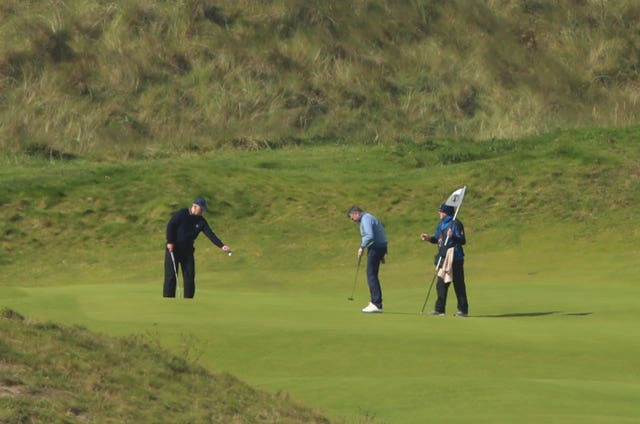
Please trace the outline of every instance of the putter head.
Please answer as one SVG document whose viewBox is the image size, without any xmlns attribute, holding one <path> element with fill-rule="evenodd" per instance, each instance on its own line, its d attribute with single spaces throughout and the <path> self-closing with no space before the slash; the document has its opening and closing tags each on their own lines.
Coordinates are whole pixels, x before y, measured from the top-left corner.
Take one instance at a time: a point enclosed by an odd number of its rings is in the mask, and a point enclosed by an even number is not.
<svg viewBox="0 0 640 424">
<path fill-rule="evenodd" d="M 348 297 L 349 302 L 350 301 L 353 301 L 355 299 L 352 297 Z"/>
</svg>

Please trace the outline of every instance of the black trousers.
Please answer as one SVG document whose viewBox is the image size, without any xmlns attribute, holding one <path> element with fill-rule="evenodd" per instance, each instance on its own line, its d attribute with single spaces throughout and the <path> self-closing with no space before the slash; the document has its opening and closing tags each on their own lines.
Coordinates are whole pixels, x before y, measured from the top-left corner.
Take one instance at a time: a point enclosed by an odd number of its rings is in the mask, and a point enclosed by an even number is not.
<svg viewBox="0 0 640 424">
<path fill-rule="evenodd" d="M 184 298 L 193 298 L 195 294 L 195 270 L 194 249 L 182 250 L 174 249 L 175 267 L 176 267 L 174 272 L 174 264 L 172 260 L 170 251 L 165 248 L 165 271 L 163 293 L 163 297 L 175 297 L 176 293 L 176 272 L 182 271 L 183 289 L 183 294 Z"/>
<path fill-rule="evenodd" d="M 442 313 L 446 312 L 445 311 L 448 290 L 450 285 L 453 284 L 457 300 L 457 310 L 468 315 L 468 304 L 464 273 L 464 261 L 453 261 L 452 270 L 453 283 L 446 284 L 442 278 L 438 277 L 436 286 L 437 298 L 435 305 L 435 311 Z"/>
</svg>

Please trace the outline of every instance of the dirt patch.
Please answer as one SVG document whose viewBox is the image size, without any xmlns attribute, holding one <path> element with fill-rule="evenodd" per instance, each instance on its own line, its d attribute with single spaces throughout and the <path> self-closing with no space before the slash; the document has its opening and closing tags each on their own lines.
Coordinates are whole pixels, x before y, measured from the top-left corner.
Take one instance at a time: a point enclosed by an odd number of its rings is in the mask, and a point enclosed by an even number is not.
<svg viewBox="0 0 640 424">
<path fill-rule="evenodd" d="M 0 398 L 5 397 L 12 397 L 20 394 L 21 392 L 21 386 L 8 384 L 5 382 L 0 381 Z"/>
</svg>

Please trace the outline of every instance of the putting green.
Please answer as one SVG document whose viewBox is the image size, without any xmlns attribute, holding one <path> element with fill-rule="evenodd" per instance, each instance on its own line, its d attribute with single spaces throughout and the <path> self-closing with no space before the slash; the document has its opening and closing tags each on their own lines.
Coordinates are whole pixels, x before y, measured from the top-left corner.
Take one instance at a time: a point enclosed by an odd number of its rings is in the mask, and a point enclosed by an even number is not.
<svg viewBox="0 0 640 424">
<path fill-rule="evenodd" d="M 640 382 L 637 364 L 640 342 L 635 335 L 640 319 L 636 301 L 640 294 L 632 269 L 607 282 L 608 271 L 594 262 L 592 269 L 572 263 L 533 270 L 535 259 L 506 267 L 502 273 L 492 273 L 486 265 L 511 255 L 507 252 L 502 255 L 478 255 L 483 267 L 468 259 L 467 271 L 471 318 L 454 318 L 455 298 L 452 289 L 445 318 L 419 314 L 430 278 L 429 267 L 419 260 L 390 260 L 381 270 L 386 312 L 369 316 L 359 311 L 368 301 L 364 275 L 359 278 L 354 302 L 349 301 L 356 263 L 333 269 L 285 271 L 247 269 L 221 272 L 205 265 L 200 269 L 195 300 L 162 299 L 160 281 L 120 281 L 112 278 L 85 284 L 0 288 L 4 302 L 27 316 L 81 325 L 114 335 L 140 334 L 217 372 L 230 372 L 260 389 L 288 392 L 292 397 L 336 417 L 345 417 L 352 423 L 369 419 L 390 423 L 430 422 L 545 422 L 618 423 L 633 422 L 640 414 Z"/>
</svg>

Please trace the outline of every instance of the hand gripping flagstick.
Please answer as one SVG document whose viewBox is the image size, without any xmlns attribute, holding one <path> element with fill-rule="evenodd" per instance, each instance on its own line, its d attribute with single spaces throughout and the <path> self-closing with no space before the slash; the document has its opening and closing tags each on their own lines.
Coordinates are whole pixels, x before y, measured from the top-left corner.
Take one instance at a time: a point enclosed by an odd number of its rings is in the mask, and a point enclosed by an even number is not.
<svg viewBox="0 0 640 424">
<path fill-rule="evenodd" d="M 452 206 L 456 209 L 452 220 L 453 223 L 456 219 L 459 211 L 466 191 L 466 185 L 451 194 L 445 203 L 445 205 Z M 440 265 L 444 255 L 442 251 L 447 244 L 449 239 L 449 234 L 446 235 L 445 241 L 441 247 L 439 252 L 438 259 L 433 277 L 430 284 L 426 297 L 421 310 L 420 314 L 423 314 L 426 306 L 435 280 L 437 276 Z"/>
</svg>

